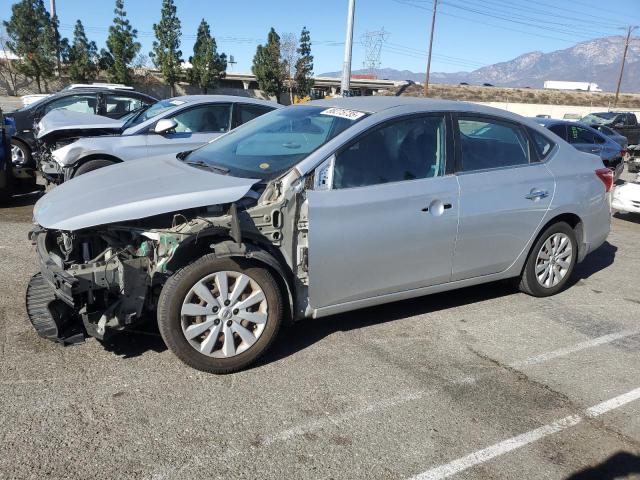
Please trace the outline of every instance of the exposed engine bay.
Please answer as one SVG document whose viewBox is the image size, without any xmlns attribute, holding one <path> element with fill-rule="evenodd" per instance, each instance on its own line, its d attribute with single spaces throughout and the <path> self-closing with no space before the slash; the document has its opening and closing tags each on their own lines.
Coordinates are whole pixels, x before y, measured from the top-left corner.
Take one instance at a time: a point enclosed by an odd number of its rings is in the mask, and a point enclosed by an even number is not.
<svg viewBox="0 0 640 480">
<path fill-rule="evenodd" d="M 307 314 L 307 211 L 302 179 L 297 178 L 294 183 L 300 187 L 286 188 L 283 181 L 257 184 L 241 199 L 233 203 L 183 210 L 142 219 L 71 231 L 35 228 L 29 236 L 37 248 L 41 272 L 33 278 L 27 293 L 27 309 L 31 320 L 41 336 L 64 343 L 76 343 L 88 335 L 104 340 L 111 333 L 145 321 L 146 313 L 155 311 L 160 293 L 167 278 L 181 268 L 204 255 L 213 253 L 218 257 L 242 257 L 254 259 L 269 268 L 288 293 L 291 319 L 299 319 Z"/>
</svg>

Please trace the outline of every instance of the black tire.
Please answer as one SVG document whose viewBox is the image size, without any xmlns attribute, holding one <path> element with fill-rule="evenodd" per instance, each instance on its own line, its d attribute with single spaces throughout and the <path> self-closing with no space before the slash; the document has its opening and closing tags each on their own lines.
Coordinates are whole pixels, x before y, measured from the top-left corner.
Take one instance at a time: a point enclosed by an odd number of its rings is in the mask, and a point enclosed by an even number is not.
<svg viewBox="0 0 640 480">
<path fill-rule="evenodd" d="M 86 173 L 105 167 L 113 165 L 117 163 L 110 160 L 104 159 L 93 159 L 95 160 L 90 160 L 82 164 L 78 167 L 74 173 L 72 179 Z"/>
<path fill-rule="evenodd" d="M 536 297 L 544 297 L 556 294 L 562 290 L 566 285 L 574 270 L 578 254 L 578 249 L 575 232 L 571 226 L 564 222 L 558 222 L 548 227 L 539 237 L 531 249 L 521 276 L 519 285 L 519 289 L 523 292 Z M 557 233 L 561 233 L 566 235 L 571 242 L 572 254 L 566 274 L 556 285 L 548 287 L 544 286 L 539 282 L 535 272 L 539 253 L 543 245 L 550 237 Z"/>
<path fill-rule="evenodd" d="M 23 153 L 24 161 L 20 166 L 28 167 L 32 166 L 32 154 L 31 150 L 28 145 L 16 139 L 11 138 L 11 145 L 19 148 Z"/>
<path fill-rule="evenodd" d="M 276 281 L 268 270 L 243 259 L 218 258 L 211 254 L 204 256 L 173 274 L 164 285 L 158 303 L 157 316 L 160 333 L 167 347 L 184 363 L 198 370 L 216 374 L 226 374 L 238 371 L 256 362 L 268 349 L 277 335 L 282 322 L 283 313 L 282 294 Z M 267 301 L 267 319 L 262 333 L 248 349 L 229 358 L 216 358 L 203 354 L 190 344 L 182 330 L 182 318 L 181 311 L 183 302 L 193 286 L 208 275 L 222 271 L 238 272 L 248 276 L 259 285 Z"/>
</svg>

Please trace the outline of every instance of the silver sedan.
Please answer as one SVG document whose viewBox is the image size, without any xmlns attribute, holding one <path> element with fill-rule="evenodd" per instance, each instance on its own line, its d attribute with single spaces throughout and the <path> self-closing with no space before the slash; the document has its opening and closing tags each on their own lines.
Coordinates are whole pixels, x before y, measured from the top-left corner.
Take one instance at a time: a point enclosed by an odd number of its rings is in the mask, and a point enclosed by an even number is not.
<svg viewBox="0 0 640 480">
<path fill-rule="evenodd" d="M 609 193 L 614 175 L 597 156 L 581 152 L 534 122 L 501 110 L 457 102 L 397 97 L 322 100 L 273 111 L 186 155 L 127 162 L 74 179 L 41 198 L 33 212 L 37 226 L 33 233 L 42 271 L 30 284 L 26 305 L 34 325 L 42 335 L 65 343 L 79 330 L 100 338 L 137 324 L 146 308 L 157 315 L 160 331 L 168 347 L 187 364 L 208 372 L 227 373 L 249 366 L 270 347 L 283 321 L 317 317 L 513 277 L 523 292 L 540 297 L 556 294 L 567 285 L 576 264 L 605 241 L 610 230 Z M 47 314 L 42 302 L 49 298 L 56 304 L 55 314 Z"/>
</svg>

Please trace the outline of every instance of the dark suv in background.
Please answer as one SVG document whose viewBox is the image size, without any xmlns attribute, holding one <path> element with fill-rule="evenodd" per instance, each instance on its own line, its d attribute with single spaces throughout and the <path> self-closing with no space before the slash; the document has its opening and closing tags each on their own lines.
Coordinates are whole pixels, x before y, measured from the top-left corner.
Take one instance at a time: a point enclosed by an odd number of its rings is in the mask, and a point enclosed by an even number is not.
<svg viewBox="0 0 640 480">
<path fill-rule="evenodd" d="M 148 95 L 135 91 L 129 87 L 92 86 L 88 85 L 66 89 L 5 115 L 15 124 L 16 132 L 11 141 L 11 155 L 14 177 L 22 183 L 35 183 L 35 171 L 37 167 L 33 154 L 37 146 L 34 131 L 34 125 L 45 115 L 52 110 L 61 108 L 84 113 L 94 114 L 117 119 L 156 102 L 156 99 Z"/>
</svg>

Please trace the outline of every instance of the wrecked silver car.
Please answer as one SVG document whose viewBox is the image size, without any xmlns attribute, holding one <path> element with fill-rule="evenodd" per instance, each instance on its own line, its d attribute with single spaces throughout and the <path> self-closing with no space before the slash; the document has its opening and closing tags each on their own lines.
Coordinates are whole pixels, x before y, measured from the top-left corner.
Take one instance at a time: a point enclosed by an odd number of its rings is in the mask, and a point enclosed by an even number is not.
<svg viewBox="0 0 640 480">
<path fill-rule="evenodd" d="M 456 102 L 387 97 L 312 102 L 270 112 L 190 153 L 129 162 L 92 172 L 66 183 L 44 196 L 35 207 L 32 236 L 41 270 L 30 282 L 27 293 L 27 312 L 39 335 L 63 343 L 81 342 L 87 334 L 101 339 L 156 315 L 160 332 L 167 346 L 186 364 L 204 371 L 226 374 L 252 364 L 270 346 L 283 322 L 327 315 L 494 280 L 519 277 L 521 290 L 540 297 L 557 293 L 566 285 L 576 263 L 605 241 L 610 228 L 607 193 L 613 178 L 597 157 L 580 153 L 533 122 L 500 110 Z"/>
</svg>

